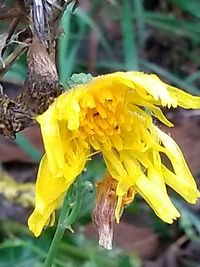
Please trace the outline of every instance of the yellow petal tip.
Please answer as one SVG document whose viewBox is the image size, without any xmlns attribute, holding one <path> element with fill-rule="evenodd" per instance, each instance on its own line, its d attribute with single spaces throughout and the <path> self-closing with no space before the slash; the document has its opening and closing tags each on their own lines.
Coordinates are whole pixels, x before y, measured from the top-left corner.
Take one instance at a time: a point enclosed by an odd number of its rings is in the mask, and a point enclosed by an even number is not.
<svg viewBox="0 0 200 267">
<path fill-rule="evenodd" d="M 35 236 L 35 237 L 39 237 L 46 223 L 45 223 L 43 219 L 43 215 L 35 211 L 31 214 L 31 215 L 28 220 L 28 226 L 30 230 Z"/>
</svg>

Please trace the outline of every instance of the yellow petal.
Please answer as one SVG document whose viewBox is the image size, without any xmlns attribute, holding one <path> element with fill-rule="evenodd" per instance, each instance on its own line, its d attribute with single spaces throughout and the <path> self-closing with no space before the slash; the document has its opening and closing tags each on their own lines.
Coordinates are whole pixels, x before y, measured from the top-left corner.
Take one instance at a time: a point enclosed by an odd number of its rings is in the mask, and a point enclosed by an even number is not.
<svg viewBox="0 0 200 267">
<path fill-rule="evenodd" d="M 160 187 L 156 187 L 154 183 L 149 180 L 144 174 L 140 174 L 142 175 L 137 179 L 136 184 L 136 186 L 137 190 L 148 203 L 152 208 L 157 215 L 159 217 L 164 221 L 168 223 L 171 223 L 181 215 L 179 213 L 170 200 L 165 190 L 161 190 L 161 188 Z"/>
<path fill-rule="evenodd" d="M 154 74 L 147 74 L 140 72 L 128 72 L 124 75 L 129 79 L 132 80 L 135 86 L 136 91 L 140 94 L 140 90 L 142 89 L 149 93 L 155 100 L 160 102 L 162 106 L 176 106 L 176 99 L 172 97 L 169 93 L 165 84 Z"/>
<path fill-rule="evenodd" d="M 40 235 L 42 230 L 59 204 L 61 199 L 63 195 L 68 189 L 70 185 L 70 182 L 66 182 L 66 179 L 63 177 L 53 177 L 50 171 L 46 154 L 45 154 L 42 159 L 39 167 L 36 185 L 36 196 L 35 209 L 33 213 L 30 217 L 28 223 L 30 230 L 33 231 L 36 236 Z"/>
<path fill-rule="evenodd" d="M 117 152 L 113 150 L 107 151 L 108 150 L 104 150 L 102 151 L 105 162 L 109 172 L 110 173 L 112 177 L 116 178 L 116 179 L 120 177 L 125 177 L 127 176 L 127 172 L 124 167 L 119 158 L 119 156 Z"/>
<path fill-rule="evenodd" d="M 53 105 L 49 107 L 49 108 L 46 112 L 41 115 L 37 116 L 37 118 L 36 118 L 40 125 L 43 139 L 44 145 L 48 160 L 49 164 L 49 168 L 53 176 L 58 176 L 62 175 L 62 171 L 64 164 L 64 155 L 63 148 L 60 135 L 59 126 L 57 121 L 56 116 L 55 106 Z"/>
<path fill-rule="evenodd" d="M 151 110 L 152 111 L 152 115 L 161 121 L 161 122 L 169 127 L 173 127 L 174 126 L 173 123 L 172 123 L 167 119 L 163 113 L 160 108 L 153 106 Z"/>
<path fill-rule="evenodd" d="M 53 106 L 55 106 L 57 120 L 62 121 L 66 121 L 66 125 L 68 125 L 69 130 L 73 130 L 78 129 L 78 128 L 80 124 L 80 107 L 78 102 L 79 92 L 78 90 L 75 91 L 71 90 L 69 91 L 68 91 L 59 96 L 53 104 Z"/>
<path fill-rule="evenodd" d="M 186 109 L 200 109 L 200 97 L 198 96 L 192 96 L 192 95 L 185 92 L 184 91 L 172 86 L 165 84 L 168 89 L 171 96 L 172 97 L 178 100 L 177 101 L 178 106 L 182 107 Z"/>
<path fill-rule="evenodd" d="M 40 213 L 35 207 L 35 209 L 31 215 L 28 220 L 28 226 L 30 230 L 31 231 L 32 231 L 35 236 L 38 237 L 41 233 L 44 227 L 49 225 L 53 227 L 53 223 L 51 223 L 51 216 L 54 218 L 55 215 L 54 214 L 55 209 L 58 207 L 61 201 L 60 197 L 59 199 L 57 199 L 49 205 L 45 212 L 46 213 Z M 53 218 L 52 222 L 56 221 L 54 219 Z"/>
<path fill-rule="evenodd" d="M 194 179 L 186 163 L 182 153 L 180 149 L 176 143 L 169 135 L 165 133 L 155 126 L 154 128 L 155 128 L 165 148 L 165 153 L 170 160 L 173 167 L 174 171 L 176 175 L 182 177 L 182 179 L 189 183 L 193 186 L 196 187 L 196 184 Z"/>
<path fill-rule="evenodd" d="M 163 165 L 162 168 L 164 179 L 167 185 L 168 185 L 178 193 L 187 201 L 192 204 L 195 204 L 200 196 L 200 192 L 198 191 L 197 187 L 193 185 L 186 180 L 182 176 L 178 175 L 176 175 L 168 169 Z"/>
</svg>

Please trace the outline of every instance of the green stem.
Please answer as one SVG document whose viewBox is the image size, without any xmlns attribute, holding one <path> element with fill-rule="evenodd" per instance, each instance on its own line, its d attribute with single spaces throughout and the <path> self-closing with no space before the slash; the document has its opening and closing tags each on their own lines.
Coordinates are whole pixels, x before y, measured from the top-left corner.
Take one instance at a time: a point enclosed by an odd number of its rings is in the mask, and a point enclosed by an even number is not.
<svg viewBox="0 0 200 267">
<path fill-rule="evenodd" d="M 55 234 L 53 239 L 46 259 L 44 265 L 44 267 L 51 267 L 52 265 L 58 250 L 61 241 L 64 233 L 66 229 L 70 229 L 71 224 L 73 223 L 76 218 L 78 214 L 78 210 L 80 210 L 80 206 L 82 202 L 82 197 L 80 197 L 80 195 L 82 196 L 82 192 L 80 192 L 80 186 L 78 181 L 76 193 L 76 197 L 71 213 L 70 211 L 71 207 L 70 206 L 70 201 L 72 193 L 73 193 L 71 189 L 69 190 L 64 199 L 59 218 Z"/>
<path fill-rule="evenodd" d="M 63 225 L 61 220 L 62 218 L 61 214 L 60 215 L 58 223 L 55 234 L 50 247 L 47 257 L 44 264 L 44 267 L 51 267 L 53 263 L 55 257 L 57 253 L 60 242 L 64 233 L 65 229 L 64 225 Z M 67 212 L 69 207 L 68 206 L 68 194 L 66 194 L 61 211 L 61 213 L 65 211 Z"/>
<path fill-rule="evenodd" d="M 59 245 L 65 230 L 65 228 L 61 226 L 63 225 L 58 225 L 56 229 L 56 231 L 52 242 L 46 259 L 45 262 L 44 267 L 51 267 L 52 265 L 58 250 Z"/>
</svg>

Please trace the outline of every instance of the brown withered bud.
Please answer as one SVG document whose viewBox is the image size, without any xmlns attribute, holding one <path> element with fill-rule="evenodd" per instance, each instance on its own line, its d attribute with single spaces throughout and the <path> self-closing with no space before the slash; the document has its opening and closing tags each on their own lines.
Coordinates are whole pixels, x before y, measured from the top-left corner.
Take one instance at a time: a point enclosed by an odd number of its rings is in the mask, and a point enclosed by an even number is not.
<svg viewBox="0 0 200 267">
<path fill-rule="evenodd" d="M 32 117 L 33 116 L 40 114 L 47 110 L 49 106 L 53 101 L 61 92 L 60 85 L 58 80 L 58 76 L 54 60 L 48 53 L 45 46 L 41 43 L 38 37 L 34 37 L 31 45 L 30 45 L 27 57 L 28 71 L 27 76 L 24 87 L 21 93 L 17 99 L 18 103 L 24 103 L 27 110 L 32 113 Z"/>
<path fill-rule="evenodd" d="M 97 229 L 99 237 L 99 245 L 109 250 L 113 249 L 112 248 L 112 244 L 113 240 L 114 228 L 116 220 L 119 221 L 125 207 L 130 204 L 133 200 L 135 195 L 135 191 L 133 187 L 128 190 L 127 194 L 122 197 L 118 197 L 116 194 L 117 185 L 117 181 L 111 177 L 111 175 L 107 172 L 103 180 L 97 184 L 97 192 L 95 208 L 93 212 L 92 217 L 93 222 Z"/>
<path fill-rule="evenodd" d="M 35 116 L 40 114 L 47 110 L 49 106 L 58 95 L 61 94 L 62 90 L 59 84 L 57 72 L 54 58 L 55 52 L 55 41 L 57 38 L 58 22 L 68 4 L 73 1 L 61 0 L 17 0 L 20 12 L 20 16 L 26 16 L 29 25 L 23 32 L 19 32 L 17 39 L 18 41 L 27 43 L 29 48 L 27 55 L 28 72 L 26 80 L 21 92 L 15 99 L 10 99 L 6 94 L 0 93 L 0 134 L 5 136 L 14 138 L 16 133 L 24 129 L 34 123 Z M 4 62 L 0 63 L 0 73 L 2 69 L 1 77 L 4 74 L 20 55 L 17 49 Z M 15 30 L 17 23 L 12 28 L 10 34 L 10 39 Z M 23 47 L 20 53 L 25 51 Z"/>
<path fill-rule="evenodd" d="M 116 182 L 111 176 L 107 174 L 102 181 L 97 184 L 97 192 L 95 208 L 93 212 L 92 217 L 93 222 L 97 229 L 99 236 L 99 245 L 109 250 L 113 249 L 112 248 L 113 235 L 115 222 L 115 210 L 117 201 L 117 197 L 115 193 L 116 186 Z"/>
<path fill-rule="evenodd" d="M 1 94 L 0 97 L 0 134 L 6 137 L 13 139 L 15 138 L 15 134 L 20 131 L 27 127 L 33 123 L 33 120 L 28 112 L 24 112 L 23 109 L 22 105 L 11 99 L 5 94 Z"/>
<path fill-rule="evenodd" d="M 23 88 L 19 96 L 15 99 L 11 99 L 5 94 L 3 94 L 1 90 L 0 99 L 0 134 L 5 135 L 3 136 L 14 138 L 16 133 L 24 129 L 30 125 L 34 123 L 34 118 L 48 109 L 49 106 L 58 95 L 62 92 L 59 84 L 57 72 L 56 67 L 54 61 L 48 53 L 44 45 L 40 41 L 38 37 L 34 37 L 32 42 L 30 45 L 27 57 L 28 71 L 26 80 Z"/>
</svg>

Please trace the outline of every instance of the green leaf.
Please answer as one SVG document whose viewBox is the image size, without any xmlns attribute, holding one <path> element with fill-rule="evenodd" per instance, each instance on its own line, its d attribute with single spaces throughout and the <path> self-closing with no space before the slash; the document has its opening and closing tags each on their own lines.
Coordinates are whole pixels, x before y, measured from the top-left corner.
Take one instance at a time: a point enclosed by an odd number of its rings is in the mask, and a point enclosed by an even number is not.
<svg viewBox="0 0 200 267">
<path fill-rule="evenodd" d="M 93 79 L 93 76 L 90 74 L 81 73 L 77 74 L 73 74 L 66 82 L 66 87 L 69 88 L 73 88 L 81 84 L 87 83 L 88 82 Z"/>
<path fill-rule="evenodd" d="M 197 0 L 170 0 L 170 1 L 178 6 L 184 11 L 186 11 L 192 15 L 198 18 L 200 18 L 200 2 Z"/>
<path fill-rule="evenodd" d="M 157 14 L 154 12 L 146 12 L 145 15 L 145 19 L 146 23 L 152 26 L 154 26 L 163 30 L 165 30 L 177 35 L 190 38 L 192 40 L 200 42 L 200 22 L 194 22 L 182 20 L 176 18 L 172 15 L 167 15 Z"/>
<path fill-rule="evenodd" d="M 63 84 L 66 80 L 66 72 L 68 71 L 66 67 L 66 64 L 69 51 L 70 34 L 71 18 L 72 14 L 70 9 L 68 7 L 67 9 L 62 17 L 60 22 L 61 24 L 61 26 L 64 30 L 64 35 L 59 39 L 58 44 L 58 58 L 59 76 L 61 84 Z"/>
<path fill-rule="evenodd" d="M 99 40 L 101 44 L 107 53 L 109 57 L 110 58 L 114 58 L 113 53 L 112 47 L 110 46 L 101 30 L 100 29 L 99 27 L 91 17 L 91 16 L 82 9 L 80 8 L 78 8 L 75 13 L 75 14 L 81 21 L 87 25 L 97 33 L 99 37 Z"/>
<path fill-rule="evenodd" d="M 139 44 L 139 48 L 141 51 L 144 47 L 145 37 L 145 19 L 144 12 L 143 1 L 141 0 L 134 0 L 133 3 L 134 1 L 135 14 L 137 27 L 138 29 Z"/>
<path fill-rule="evenodd" d="M 180 226 L 184 231 L 188 237 L 192 240 L 200 240 L 200 220 L 198 216 L 190 209 L 184 204 L 182 200 L 180 200 L 177 198 L 173 198 L 173 201 L 179 210 L 181 214 L 181 217 L 179 221 Z"/>
</svg>

